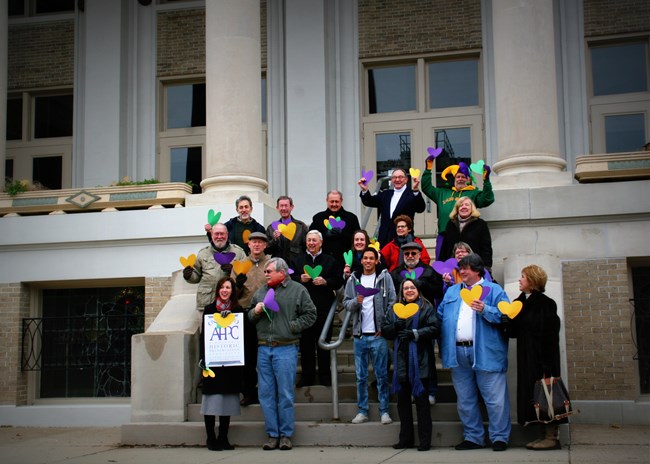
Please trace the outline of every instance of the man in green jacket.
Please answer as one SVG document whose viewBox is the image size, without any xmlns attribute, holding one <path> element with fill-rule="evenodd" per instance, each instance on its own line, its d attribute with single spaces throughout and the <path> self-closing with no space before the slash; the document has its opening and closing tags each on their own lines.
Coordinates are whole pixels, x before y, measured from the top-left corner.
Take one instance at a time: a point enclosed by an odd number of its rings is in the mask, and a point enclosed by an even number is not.
<svg viewBox="0 0 650 464">
<path fill-rule="evenodd" d="M 451 188 L 447 187 L 435 187 L 432 182 L 434 156 L 429 156 L 426 161 L 426 169 L 422 175 L 421 188 L 422 192 L 436 204 L 438 221 L 438 234 L 436 242 L 436 260 L 438 259 L 444 238 L 446 227 L 450 219 L 450 215 L 457 200 L 462 197 L 470 197 L 478 208 L 486 207 L 494 203 L 494 195 L 489 177 L 491 170 L 489 166 L 484 165 L 483 174 L 484 183 L 483 190 L 476 188 L 472 183 L 469 167 L 463 162 L 448 168 L 454 175 L 454 184 Z M 441 176 L 446 180 L 446 169 Z"/>
<path fill-rule="evenodd" d="M 258 396 L 265 419 L 265 429 L 269 439 L 263 446 L 264 451 L 279 448 L 284 451 L 292 449 L 291 438 L 294 432 L 295 419 L 294 410 L 294 388 L 296 377 L 299 339 L 302 331 L 312 326 L 316 320 L 316 308 L 304 286 L 292 280 L 289 276 L 287 263 L 281 258 L 271 258 L 264 268 L 266 283 L 254 294 L 248 314 L 249 320 L 256 325 L 258 340 Z"/>
</svg>

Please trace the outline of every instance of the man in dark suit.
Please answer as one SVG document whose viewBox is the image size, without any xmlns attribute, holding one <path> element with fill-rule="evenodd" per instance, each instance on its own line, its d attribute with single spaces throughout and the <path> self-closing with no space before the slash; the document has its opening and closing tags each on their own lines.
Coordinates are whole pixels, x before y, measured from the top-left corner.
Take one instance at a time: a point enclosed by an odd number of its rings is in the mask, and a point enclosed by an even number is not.
<svg viewBox="0 0 650 464">
<path fill-rule="evenodd" d="M 360 198 L 363 204 L 368 207 L 375 207 L 379 209 L 380 215 L 380 225 L 377 239 L 382 246 L 394 239 L 396 235 L 396 231 L 393 219 L 401 214 L 409 216 L 413 220 L 416 213 L 422 213 L 425 209 L 425 201 L 419 189 L 420 181 L 418 177 L 413 177 L 412 182 L 413 186 L 412 188 L 407 185 L 408 179 L 405 169 L 397 168 L 392 171 L 391 179 L 392 189 L 383 190 L 373 196 L 370 192 L 365 178 L 361 178 L 358 183 L 361 188 Z"/>
<path fill-rule="evenodd" d="M 343 200 L 341 192 L 332 189 L 327 195 L 327 209 L 317 213 L 313 216 L 309 230 L 318 230 L 323 235 L 323 252 L 332 256 L 336 260 L 339 273 L 342 274 L 345 264 L 343 253 L 351 249 L 352 237 L 355 231 L 361 229 L 358 218 L 354 213 L 343 209 Z M 341 222 L 336 221 L 333 227 L 330 223 L 330 217 L 339 218 Z"/>
</svg>

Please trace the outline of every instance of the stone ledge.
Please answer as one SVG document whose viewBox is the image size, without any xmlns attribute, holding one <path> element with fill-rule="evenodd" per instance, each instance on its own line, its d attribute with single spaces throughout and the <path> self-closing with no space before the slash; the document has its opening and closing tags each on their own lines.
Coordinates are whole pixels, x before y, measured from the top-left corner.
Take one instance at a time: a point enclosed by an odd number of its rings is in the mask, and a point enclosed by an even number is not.
<svg viewBox="0 0 650 464">
<path fill-rule="evenodd" d="M 635 152 L 597 155 L 588 155 L 577 157 L 576 164 L 575 179 L 582 183 L 646 179 L 650 178 L 650 151 L 643 151 L 641 152 Z"/>
<path fill-rule="evenodd" d="M 192 193 L 191 186 L 177 181 L 176 183 L 165 183 L 78 189 L 46 190 L 25 192 L 12 196 L 5 194 L 0 194 L 0 215 L 43 214 L 58 214 L 108 210 L 133 209 L 139 209 L 168 206 L 172 207 L 185 205 L 185 198 Z"/>
</svg>

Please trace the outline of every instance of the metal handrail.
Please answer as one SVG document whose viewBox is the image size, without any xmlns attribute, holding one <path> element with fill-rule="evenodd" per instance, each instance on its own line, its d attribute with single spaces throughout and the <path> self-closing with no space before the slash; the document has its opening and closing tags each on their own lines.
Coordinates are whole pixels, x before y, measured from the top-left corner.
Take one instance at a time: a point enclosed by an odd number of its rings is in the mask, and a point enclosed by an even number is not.
<svg viewBox="0 0 650 464">
<path fill-rule="evenodd" d="M 330 358 L 330 362 L 332 397 L 332 420 L 340 420 L 339 413 L 338 371 L 337 364 L 337 355 L 336 350 L 343 343 L 350 320 L 351 316 L 351 312 L 347 311 L 337 338 L 333 341 L 327 343 L 326 339 L 336 314 L 337 302 L 335 299 L 331 306 L 322 331 L 318 340 L 318 345 L 321 349 L 328 350 L 333 352 Z"/>
</svg>

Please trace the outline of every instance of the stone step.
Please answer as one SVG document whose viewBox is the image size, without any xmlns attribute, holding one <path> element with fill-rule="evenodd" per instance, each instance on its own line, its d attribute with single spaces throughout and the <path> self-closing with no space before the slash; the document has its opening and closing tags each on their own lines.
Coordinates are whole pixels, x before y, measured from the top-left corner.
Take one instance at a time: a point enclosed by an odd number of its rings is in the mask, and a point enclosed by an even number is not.
<svg viewBox="0 0 650 464">
<path fill-rule="evenodd" d="M 333 408 L 331 402 L 307 402 L 295 402 L 295 417 L 297 421 L 305 421 L 328 422 L 333 421 Z M 437 403 L 430 408 L 433 422 L 459 421 L 455 403 Z M 260 406 L 256 404 L 241 408 L 241 415 L 232 418 L 232 422 L 264 421 L 263 414 Z M 358 413 L 356 402 L 339 403 L 339 422 L 349 422 Z M 189 404 L 188 409 L 188 422 L 203 422 L 203 417 L 200 413 L 200 404 Z M 369 416 L 371 421 L 379 421 L 378 402 L 369 402 Z M 390 413 L 393 420 L 398 417 L 396 402 L 390 401 Z"/>
<path fill-rule="evenodd" d="M 341 446 L 384 447 L 389 446 L 398 441 L 399 423 L 396 421 L 389 425 L 384 425 L 374 420 L 363 424 L 352 424 L 348 422 L 332 421 L 296 421 L 294 435 L 291 440 L 295 446 Z M 121 444 L 126 445 L 179 446 L 204 446 L 206 438 L 203 421 L 198 422 L 158 423 L 132 423 L 121 426 Z M 266 439 L 263 421 L 238 422 L 233 420 L 229 432 L 229 441 L 236 446 L 260 446 Z M 462 441 L 463 431 L 459 421 L 439 421 L 433 422 L 432 447 L 450 447 Z M 533 428 L 525 428 L 513 423 L 510 446 L 519 447 L 538 437 L 538 431 Z"/>
</svg>

